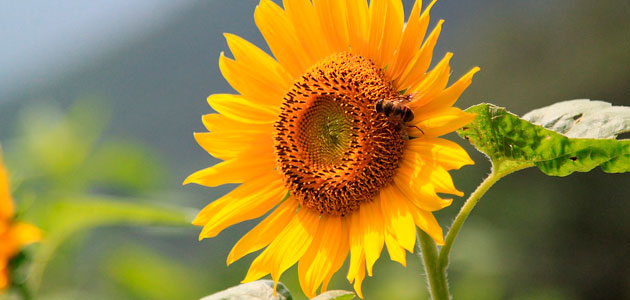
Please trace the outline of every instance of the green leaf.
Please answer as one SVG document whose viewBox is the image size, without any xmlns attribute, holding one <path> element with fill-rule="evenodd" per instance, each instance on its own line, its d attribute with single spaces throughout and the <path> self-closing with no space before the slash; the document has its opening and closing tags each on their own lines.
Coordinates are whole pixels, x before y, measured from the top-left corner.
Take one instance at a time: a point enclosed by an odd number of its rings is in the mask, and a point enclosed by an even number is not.
<svg viewBox="0 0 630 300">
<path fill-rule="evenodd" d="M 96 226 L 125 224 L 132 225 L 190 225 L 192 213 L 179 208 L 162 206 L 146 203 L 139 199 L 129 199 L 121 202 L 122 198 L 110 197 L 80 196 L 80 199 L 62 200 L 46 205 L 45 209 L 40 210 L 39 223 L 43 229 L 51 234 L 57 234 L 64 232 L 89 229 Z"/>
<path fill-rule="evenodd" d="M 312 300 L 351 300 L 355 298 L 355 294 L 353 292 L 341 290 L 333 290 L 321 294 L 311 299 Z"/>
<path fill-rule="evenodd" d="M 193 215 L 191 211 L 187 211 L 180 208 L 159 206 L 154 204 L 142 203 L 137 199 L 127 199 L 123 201 L 119 198 L 114 198 L 87 196 L 78 196 L 72 200 L 60 200 L 38 206 L 31 216 L 44 233 L 44 240 L 39 246 L 33 259 L 33 269 L 29 279 L 31 287 L 36 291 L 39 286 L 44 270 L 47 264 L 54 255 L 57 248 L 66 240 L 82 231 L 86 231 L 98 226 L 116 225 L 171 226 L 189 226 Z"/>
<path fill-rule="evenodd" d="M 488 155 L 499 172 L 508 173 L 527 167 L 536 166 L 547 175 L 558 176 L 566 176 L 574 172 L 588 172 L 599 165 L 604 172 L 615 173 L 630 172 L 630 140 L 601 139 L 585 138 L 570 138 L 556 132 L 522 119 L 500 107 L 489 104 L 478 104 L 465 111 L 478 114 L 477 118 L 470 124 L 459 130 L 458 134 L 466 139 L 480 151 Z M 544 109 L 532 112 L 528 117 L 538 120 L 552 120 L 555 112 L 564 117 L 557 118 L 565 120 L 577 111 L 569 112 L 556 107 L 548 110 Z M 592 116 L 590 112 L 581 111 L 582 117 L 589 115 L 589 123 L 594 124 L 598 122 L 614 122 L 618 124 L 615 114 L 602 114 L 598 117 Z M 623 126 L 604 131 L 614 135 L 629 130 Z M 563 121 L 564 125 L 556 127 L 566 131 L 581 132 L 570 130 L 574 127 Z M 595 111 L 591 106 L 583 104 L 582 109 Z M 599 127 L 592 127 L 590 131 L 598 131 Z M 596 135 L 589 132 L 583 136 L 592 136 Z M 557 122 L 547 122 L 547 124 L 561 124 Z"/>
<path fill-rule="evenodd" d="M 276 295 L 274 297 L 274 282 L 270 280 L 259 280 L 257 281 L 241 284 L 231 288 L 216 293 L 203 298 L 200 300 L 231 300 L 235 299 L 252 300 L 293 300 L 290 292 L 282 283 L 278 282 Z"/>
</svg>

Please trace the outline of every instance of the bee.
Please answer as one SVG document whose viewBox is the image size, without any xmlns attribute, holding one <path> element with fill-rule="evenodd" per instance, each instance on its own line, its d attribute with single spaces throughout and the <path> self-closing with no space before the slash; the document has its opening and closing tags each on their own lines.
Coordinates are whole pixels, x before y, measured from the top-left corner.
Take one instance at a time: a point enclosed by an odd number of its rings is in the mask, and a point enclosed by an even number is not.
<svg viewBox="0 0 630 300">
<path fill-rule="evenodd" d="M 405 104 L 410 102 L 414 95 L 412 94 L 408 94 L 406 95 L 400 95 L 393 98 L 387 99 L 380 99 L 375 102 L 375 108 L 376 112 L 383 115 L 387 117 L 391 120 L 400 120 L 403 124 L 410 122 L 414 119 L 414 114 L 412 110 Z M 420 132 L 424 133 L 421 129 L 416 126 L 409 126 L 417 128 Z"/>
</svg>

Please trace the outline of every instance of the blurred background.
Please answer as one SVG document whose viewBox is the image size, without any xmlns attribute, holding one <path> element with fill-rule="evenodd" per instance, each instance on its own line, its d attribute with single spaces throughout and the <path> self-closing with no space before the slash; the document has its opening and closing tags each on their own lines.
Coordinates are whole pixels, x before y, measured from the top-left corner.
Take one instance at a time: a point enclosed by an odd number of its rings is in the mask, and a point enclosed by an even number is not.
<svg viewBox="0 0 630 300">
<path fill-rule="evenodd" d="M 252 19 L 257 0 L 209 0 L 199 1 L 133 0 L 57 1 L 29 0 L 4 2 L 0 6 L 0 136 L 6 162 L 11 172 L 15 197 L 25 218 L 47 230 L 83 216 L 100 216 L 64 229 L 63 238 L 42 275 L 39 299 L 194 299 L 238 284 L 255 256 L 251 255 L 227 268 L 224 263 L 230 248 L 256 221 L 229 228 L 216 238 L 197 242 L 198 228 L 185 225 L 198 210 L 234 187 L 210 188 L 180 185 L 188 174 L 218 162 L 196 144 L 191 133 L 204 130 L 200 116 L 212 112 L 205 100 L 209 94 L 233 92 L 220 74 L 217 63 L 220 51 L 228 51 L 222 32 L 235 33 L 268 50 Z M 630 299 L 630 174 L 606 174 L 600 170 L 558 178 L 547 177 L 533 168 L 511 175 L 497 184 L 478 205 L 455 243 L 450 271 L 454 299 Z M 454 52 L 452 78 L 457 78 L 477 64 L 482 70 L 457 104 L 461 109 L 484 101 L 500 105 L 519 115 L 557 101 L 580 98 L 603 100 L 618 105 L 630 105 L 630 2 L 625 0 L 598 1 L 574 0 L 529 1 L 478 0 L 473 2 L 440 0 L 432 11 L 432 25 L 442 18 L 446 20 L 435 55 L 441 58 L 447 50 Z M 428 299 L 420 263 L 411 255 L 406 269 L 388 260 L 385 252 L 375 267 L 375 276 L 364 281 L 365 299 Z M 477 164 L 453 173 L 456 185 L 468 195 L 490 171 L 486 159 L 454 134 L 448 137 L 465 146 Z M 93 199 L 122 202 L 128 216 L 124 223 L 106 218 L 120 207 L 83 206 L 77 211 L 72 205 Z M 451 207 L 437 213 L 439 222 L 446 228 L 465 199 L 456 199 Z M 292 268 L 282 279 L 297 299 L 304 299 L 298 284 L 296 268 Z M 330 288 L 352 290 L 345 278 L 346 266 L 334 278 Z M 148 205 L 153 211 L 134 211 L 136 205 Z M 413 1 L 405 1 L 407 14 Z M 172 225 L 138 227 L 145 224 Z"/>
</svg>

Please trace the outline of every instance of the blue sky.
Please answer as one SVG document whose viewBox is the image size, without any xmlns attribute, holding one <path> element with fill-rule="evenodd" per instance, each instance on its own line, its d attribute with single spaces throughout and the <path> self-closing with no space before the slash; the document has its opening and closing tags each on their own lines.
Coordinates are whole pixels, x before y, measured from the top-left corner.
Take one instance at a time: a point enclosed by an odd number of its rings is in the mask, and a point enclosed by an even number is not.
<svg viewBox="0 0 630 300">
<path fill-rule="evenodd" d="M 73 69 L 118 47 L 126 41 L 158 29 L 174 16 L 194 2 L 166 0 L 93 0 L 89 1 L 73 0 L 55 1 L 37 0 L 5 1 L 0 8 L 0 37 L 3 45 L 0 49 L 0 97 L 17 89 L 27 88 L 31 85 L 43 84 L 53 75 Z"/>
</svg>

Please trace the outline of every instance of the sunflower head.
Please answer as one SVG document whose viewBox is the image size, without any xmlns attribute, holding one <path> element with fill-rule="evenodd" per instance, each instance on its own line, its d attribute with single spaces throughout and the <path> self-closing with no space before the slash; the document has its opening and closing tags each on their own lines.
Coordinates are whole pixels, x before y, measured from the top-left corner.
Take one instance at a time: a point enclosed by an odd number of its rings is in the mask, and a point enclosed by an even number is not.
<svg viewBox="0 0 630 300">
<path fill-rule="evenodd" d="M 448 87 L 451 53 L 447 53 L 430 71 L 433 50 L 441 30 L 442 21 L 425 37 L 429 21 L 429 11 L 435 0 L 422 10 L 420 0 L 415 3 L 406 24 L 401 1 L 397 0 L 312 0 L 284 0 L 283 9 L 269 0 L 261 0 L 255 12 L 255 21 L 273 54 L 273 58 L 250 43 L 227 33 L 226 38 L 234 59 L 221 55 L 219 64 L 222 74 L 239 94 L 213 94 L 207 100 L 218 113 L 204 116 L 203 120 L 209 132 L 198 133 L 194 136 L 203 148 L 223 162 L 190 175 L 185 181 L 213 187 L 228 183 L 242 183 L 235 190 L 205 207 L 192 223 L 203 226 L 200 239 L 213 237 L 230 225 L 269 214 L 237 243 L 228 256 L 228 264 L 252 252 L 265 249 L 252 263 L 245 281 L 255 280 L 269 274 L 277 281 L 286 269 L 297 263 L 301 286 L 307 296 L 313 297 L 319 288 L 324 292 L 333 275 L 351 254 L 347 278 L 361 297 L 361 285 L 366 273 L 371 277 L 373 266 L 385 246 L 393 260 L 406 264 L 405 253 L 414 249 L 417 227 L 429 234 L 439 245 L 443 243 L 442 230 L 431 213 L 450 205 L 452 200 L 439 198 L 438 193 L 464 195 L 453 186 L 449 171 L 473 162 L 457 144 L 438 138 L 470 122 L 475 117 L 452 106 L 471 81 L 478 68 L 473 69 Z"/>
<path fill-rule="evenodd" d="M 275 124 L 275 150 L 277 165 L 283 176 L 286 186 L 302 206 L 322 214 L 344 216 L 356 210 L 363 202 L 372 201 L 380 189 L 391 182 L 392 176 L 397 168 L 407 139 L 406 131 L 401 122 L 393 122 L 375 110 L 374 103 L 379 100 L 395 97 L 397 93 L 383 71 L 366 58 L 346 52 L 342 52 L 327 57 L 310 69 L 296 81 L 284 99 L 279 117 Z"/>
</svg>

